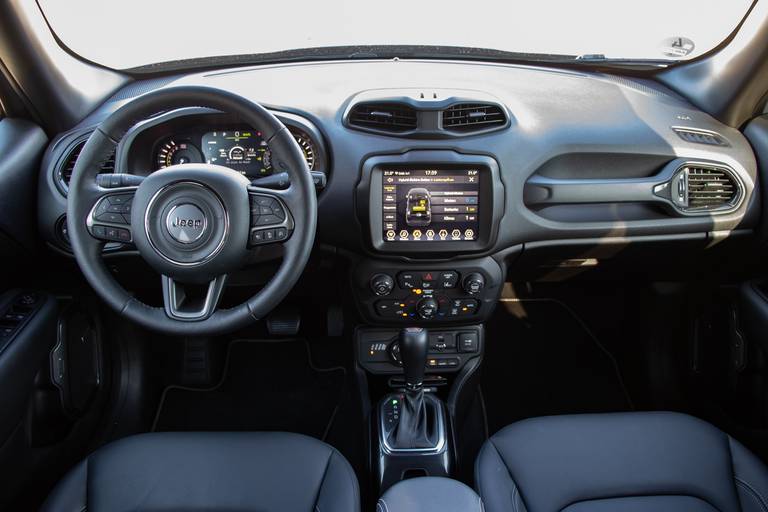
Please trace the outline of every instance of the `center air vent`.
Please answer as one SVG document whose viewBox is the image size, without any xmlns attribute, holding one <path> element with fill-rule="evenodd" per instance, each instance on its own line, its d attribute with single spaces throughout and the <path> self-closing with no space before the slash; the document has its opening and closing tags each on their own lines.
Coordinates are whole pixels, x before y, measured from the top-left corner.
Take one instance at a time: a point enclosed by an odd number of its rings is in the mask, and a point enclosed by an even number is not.
<svg viewBox="0 0 768 512">
<path fill-rule="evenodd" d="M 415 109 L 405 104 L 393 103 L 361 103 L 354 106 L 350 111 L 348 117 L 348 125 L 381 131 L 400 133 L 406 132 L 417 129 L 417 115 Z"/>
<path fill-rule="evenodd" d="M 69 151 L 63 162 L 57 171 L 56 176 L 58 185 L 65 194 L 68 191 L 69 185 L 74 167 L 79 156 L 87 140 L 82 140 L 74 145 Z M 115 153 L 113 152 L 108 160 L 102 164 L 101 173 L 113 173 L 115 168 Z"/>
<path fill-rule="evenodd" d="M 493 104 L 469 103 L 459 103 L 451 106 L 443 111 L 442 122 L 443 128 L 450 131 L 463 132 L 468 132 L 483 131 L 505 125 L 507 121 L 506 115 L 500 106 Z"/>
<path fill-rule="evenodd" d="M 680 169 L 671 180 L 671 200 L 679 209 L 687 213 L 706 213 L 731 211 L 737 207 L 743 195 L 742 185 L 731 170 L 724 167 L 706 165 L 690 164 Z"/>
</svg>

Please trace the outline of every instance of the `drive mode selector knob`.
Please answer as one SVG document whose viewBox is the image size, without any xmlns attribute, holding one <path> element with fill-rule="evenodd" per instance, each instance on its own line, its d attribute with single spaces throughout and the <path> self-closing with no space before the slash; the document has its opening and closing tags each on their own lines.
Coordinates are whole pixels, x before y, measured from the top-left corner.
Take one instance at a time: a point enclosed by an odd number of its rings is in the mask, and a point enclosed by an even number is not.
<svg viewBox="0 0 768 512">
<path fill-rule="evenodd" d="M 372 277 L 370 282 L 370 286 L 373 292 L 378 296 L 384 296 L 390 294 L 394 287 L 394 279 L 390 276 L 386 274 L 377 274 Z"/>
<path fill-rule="evenodd" d="M 430 319 L 434 317 L 438 310 L 438 302 L 434 298 L 430 297 L 425 297 L 418 302 L 417 307 L 417 311 L 419 315 L 422 319 Z"/>
<path fill-rule="evenodd" d="M 478 273 L 471 273 L 464 278 L 463 284 L 463 288 L 465 292 L 471 295 L 476 295 L 484 288 L 485 284 L 485 280 L 482 274 Z"/>
</svg>

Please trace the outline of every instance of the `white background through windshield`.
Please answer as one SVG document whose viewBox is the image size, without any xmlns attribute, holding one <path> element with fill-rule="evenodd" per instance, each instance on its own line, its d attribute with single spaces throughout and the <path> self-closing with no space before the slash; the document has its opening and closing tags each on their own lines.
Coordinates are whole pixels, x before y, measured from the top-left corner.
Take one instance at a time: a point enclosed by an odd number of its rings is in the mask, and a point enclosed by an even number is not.
<svg viewBox="0 0 768 512">
<path fill-rule="evenodd" d="M 661 46 L 672 38 L 686 46 L 692 41 L 694 49 L 684 48 L 679 58 L 692 58 L 716 46 L 738 25 L 752 0 L 645 0 L 632 2 L 619 0 L 498 1 L 486 0 L 451 0 L 431 1 L 393 0 L 374 2 L 358 0 L 283 1 L 223 0 L 210 1 L 188 0 L 38 0 L 51 25 L 64 43 L 77 53 L 89 59 L 113 68 L 127 68 L 172 60 L 223 55 L 266 53 L 290 49 L 346 45 L 437 45 L 487 48 L 518 52 L 569 54 L 603 54 L 610 58 L 670 59 Z"/>
</svg>

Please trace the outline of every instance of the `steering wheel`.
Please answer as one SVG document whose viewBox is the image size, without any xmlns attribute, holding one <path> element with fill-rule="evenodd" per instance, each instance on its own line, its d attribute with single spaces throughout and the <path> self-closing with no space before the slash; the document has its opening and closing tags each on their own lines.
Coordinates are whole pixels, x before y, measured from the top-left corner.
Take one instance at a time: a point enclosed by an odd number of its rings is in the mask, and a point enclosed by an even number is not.
<svg viewBox="0 0 768 512">
<path fill-rule="evenodd" d="M 209 87 L 179 86 L 157 90 L 136 98 L 113 113 L 92 133 L 77 160 L 69 185 L 67 220 L 71 246 L 80 269 L 97 294 L 118 313 L 147 328 L 176 335 L 216 335 L 237 329 L 262 318 L 286 296 L 298 279 L 309 258 L 315 235 L 317 216 L 315 188 L 302 151 L 286 127 L 262 106 L 235 94 Z M 195 163 L 174 165 L 151 174 L 137 185 L 123 186 L 128 180 L 124 174 L 98 176 L 102 164 L 109 158 L 127 131 L 137 123 L 161 112 L 184 107 L 205 107 L 238 115 L 246 124 L 261 132 L 271 151 L 273 168 L 290 176 L 290 186 L 283 191 L 254 186 L 240 173 L 222 166 Z M 113 277 L 101 257 L 105 241 L 132 242 L 145 261 L 161 275 L 164 307 L 152 307 L 134 298 Z M 245 302 L 229 309 L 217 308 L 226 280 L 226 276 L 242 267 L 257 248 L 270 243 L 283 245 L 283 259 L 277 271 L 265 287 Z"/>
</svg>

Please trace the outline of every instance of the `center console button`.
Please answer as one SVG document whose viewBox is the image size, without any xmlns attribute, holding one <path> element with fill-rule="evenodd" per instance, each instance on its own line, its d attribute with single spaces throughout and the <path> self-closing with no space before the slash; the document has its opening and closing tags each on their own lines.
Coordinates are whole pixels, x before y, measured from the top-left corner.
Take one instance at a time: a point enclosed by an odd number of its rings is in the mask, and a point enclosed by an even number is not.
<svg viewBox="0 0 768 512">
<path fill-rule="evenodd" d="M 417 287 L 416 275 L 412 272 L 401 272 L 398 276 L 398 283 L 400 287 L 404 289 L 413 289 Z"/>
<path fill-rule="evenodd" d="M 448 289 L 455 288 L 459 277 L 457 271 L 441 271 L 439 274 L 440 287 L 444 289 Z"/>
<path fill-rule="evenodd" d="M 425 271 L 421 273 L 421 289 L 431 289 L 435 288 L 437 277 L 438 277 L 437 272 L 431 271 Z"/>
<path fill-rule="evenodd" d="M 435 333 L 429 334 L 429 347 L 430 351 L 442 352 L 455 351 L 456 347 L 456 340 L 453 333 L 449 332 L 443 333 Z"/>
<path fill-rule="evenodd" d="M 477 352 L 479 348 L 478 345 L 478 336 L 476 332 L 463 332 L 458 334 L 458 345 L 459 351 L 464 352 Z"/>
</svg>

